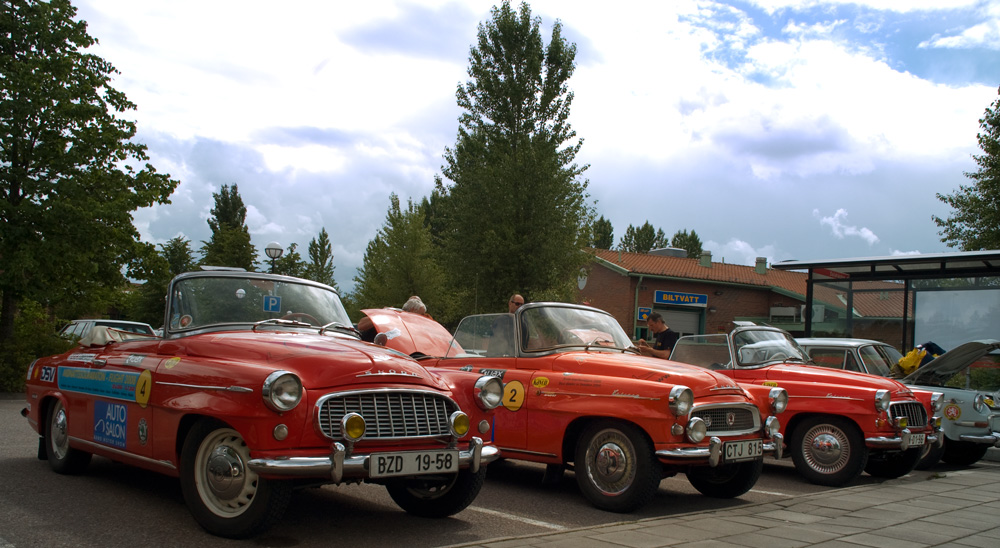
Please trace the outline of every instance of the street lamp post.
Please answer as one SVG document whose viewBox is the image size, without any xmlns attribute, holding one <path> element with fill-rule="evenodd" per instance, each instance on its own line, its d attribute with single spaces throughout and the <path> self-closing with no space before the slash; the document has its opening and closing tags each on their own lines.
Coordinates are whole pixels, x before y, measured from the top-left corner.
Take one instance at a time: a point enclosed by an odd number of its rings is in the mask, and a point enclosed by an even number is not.
<svg viewBox="0 0 1000 548">
<path fill-rule="evenodd" d="M 283 248 L 276 242 L 271 242 L 266 246 L 265 251 L 266 255 L 271 259 L 271 273 L 273 274 L 275 270 L 275 261 L 283 255 Z"/>
</svg>

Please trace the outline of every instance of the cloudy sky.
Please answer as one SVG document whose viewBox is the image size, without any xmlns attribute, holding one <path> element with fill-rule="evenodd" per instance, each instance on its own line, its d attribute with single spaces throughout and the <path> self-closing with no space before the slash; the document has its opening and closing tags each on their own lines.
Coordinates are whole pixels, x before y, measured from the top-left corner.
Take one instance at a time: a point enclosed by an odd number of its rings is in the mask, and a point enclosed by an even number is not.
<svg viewBox="0 0 1000 548">
<path fill-rule="evenodd" d="M 571 123 L 585 143 L 577 160 L 590 166 L 586 176 L 597 213 L 611 220 L 617 241 L 628 226 L 649 222 L 670 235 L 681 229 L 695 230 L 716 261 L 751 265 L 759 255 L 772 262 L 946 252 L 931 215 L 947 217 L 950 209 L 934 197 L 969 183 L 963 172 L 976 170 L 978 120 L 997 97 L 1000 80 L 1000 0 L 824 0 L 628 1 L 536 0 L 530 3 L 548 41 L 554 20 L 562 21 L 564 37 L 578 46 Z M 350 291 L 367 244 L 384 221 L 391 193 L 416 201 L 428 195 L 457 134 L 456 87 L 467 80 L 468 52 L 495 2 L 466 0 L 364 1 L 74 0 L 102 56 L 120 71 L 113 84 L 139 106 L 126 117 L 136 120 L 154 166 L 181 181 L 169 204 L 139 211 L 135 221 L 144 240 L 158 244 L 182 235 L 198 250 L 210 234 L 206 220 L 220 186 L 236 184 L 247 207 L 250 232 L 262 255 L 267 242 L 296 243 L 305 257 L 308 243 L 325 227 L 333 241 L 338 285 Z"/>
</svg>

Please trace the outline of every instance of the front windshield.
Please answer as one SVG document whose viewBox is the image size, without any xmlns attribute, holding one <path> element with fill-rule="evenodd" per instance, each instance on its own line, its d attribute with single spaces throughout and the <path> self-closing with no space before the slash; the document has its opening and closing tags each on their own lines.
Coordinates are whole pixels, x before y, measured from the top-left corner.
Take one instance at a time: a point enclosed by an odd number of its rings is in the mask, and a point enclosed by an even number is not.
<svg viewBox="0 0 1000 548">
<path fill-rule="evenodd" d="M 538 352 L 563 347 L 591 346 L 605 348 L 626 349 L 633 345 L 615 319 L 609 315 L 595 310 L 553 306 L 525 308 L 520 315 L 521 329 L 521 350 L 525 352 Z"/>
<path fill-rule="evenodd" d="M 320 326 L 341 324 L 350 327 L 350 320 L 337 294 L 328 288 L 300 282 L 287 278 L 269 278 L 249 275 L 245 277 L 223 276 L 194 277 L 178 280 L 173 284 L 168 305 L 169 331 L 176 332 L 229 324 L 253 324 L 263 321 L 273 321 L 277 324 L 289 325 Z"/>
<path fill-rule="evenodd" d="M 869 373 L 889 377 L 892 365 L 894 365 L 903 357 L 896 349 L 890 346 L 869 346 L 860 347 L 858 352 L 861 359 L 865 366 L 865 370 Z"/>
<path fill-rule="evenodd" d="M 727 334 L 716 334 L 712 335 L 703 335 L 685 336 L 678 339 L 670 355 L 670 360 L 715 370 L 732 368 L 732 361 L 729 348 L 728 338 Z"/>
<path fill-rule="evenodd" d="M 737 365 L 742 366 L 753 366 L 782 361 L 794 361 L 803 362 L 807 361 L 806 356 L 791 336 L 784 332 L 759 329 L 748 329 L 736 332 L 733 336 L 733 345 L 736 351 Z"/>
</svg>

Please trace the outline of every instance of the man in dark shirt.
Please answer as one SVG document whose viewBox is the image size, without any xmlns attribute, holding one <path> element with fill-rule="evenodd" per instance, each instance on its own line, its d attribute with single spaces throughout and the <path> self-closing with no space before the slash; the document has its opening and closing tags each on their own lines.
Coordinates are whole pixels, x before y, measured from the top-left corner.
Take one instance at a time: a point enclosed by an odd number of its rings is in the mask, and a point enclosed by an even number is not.
<svg viewBox="0 0 1000 548">
<path fill-rule="evenodd" d="M 642 355 L 661 358 L 668 359 L 672 350 L 678 338 L 678 334 L 670 329 L 666 324 L 659 313 L 652 313 L 647 320 L 647 327 L 653 334 L 653 346 L 648 345 L 644 339 L 639 339 L 637 347 Z"/>
</svg>

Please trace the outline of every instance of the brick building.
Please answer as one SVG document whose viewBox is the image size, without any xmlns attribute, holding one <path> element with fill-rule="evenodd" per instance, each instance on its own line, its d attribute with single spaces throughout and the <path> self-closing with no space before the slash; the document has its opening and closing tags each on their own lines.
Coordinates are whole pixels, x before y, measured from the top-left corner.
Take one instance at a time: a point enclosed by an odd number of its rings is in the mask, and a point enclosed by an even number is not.
<svg viewBox="0 0 1000 548">
<path fill-rule="evenodd" d="M 659 312 L 671 328 L 682 335 L 727 332 L 733 328 L 733 321 L 741 320 L 780 327 L 798 336 L 805 333 L 807 274 L 803 272 L 770 269 L 764 258 L 758 258 L 754 267 L 713 261 L 710 252 L 704 252 L 700 258 L 686 258 L 682 250 L 666 249 L 644 254 L 592 249 L 593 261 L 579 277 L 577 300 L 607 311 L 615 316 L 625 331 L 635 338 L 646 337 L 645 319 L 651 312 Z M 899 347 L 902 335 L 902 311 L 905 304 L 901 285 L 893 282 L 870 282 L 868 287 L 850 294 L 830 288 L 816 288 L 811 309 L 813 335 L 843 336 L 849 307 L 852 311 L 851 324 L 854 336 L 883 340 Z"/>
</svg>

